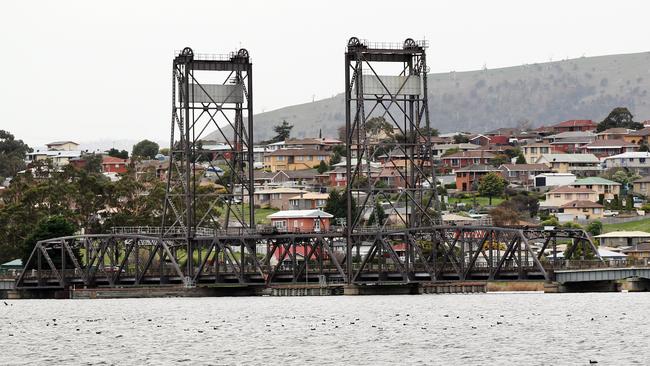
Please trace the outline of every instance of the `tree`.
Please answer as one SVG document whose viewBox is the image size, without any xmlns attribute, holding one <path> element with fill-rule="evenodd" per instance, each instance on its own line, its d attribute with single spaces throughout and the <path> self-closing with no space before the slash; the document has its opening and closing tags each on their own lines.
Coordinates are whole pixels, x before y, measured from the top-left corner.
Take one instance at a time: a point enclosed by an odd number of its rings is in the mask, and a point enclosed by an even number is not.
<svg viewBox="0 0 650 366">
<path fill-rule="evenodd" d="M 501 175 L 495 172 L 490 172 L 481 178 L 478 187 L 479 194 L 482 196 L 487 196 L 489 199 L 489 205 L 493 204 L 492 203 L 492 197 L 497 196 L 503 194 L 506 185 L 506 181 Z"/>
<path fill-rule="evenodd" d="M 322 174 L 329 170 L 329 167 L 325 161 L 321 160 L 319 165 L 318 166 L 317 170 L 319 174 Z"/>
<path fill-rule="evenodd" d="M 103 169 L 102 168 L 102 164 L 103 158 L 99 155 L 93 154 L 89 154 L 84 157 L 85 158 L 85 162 L 84 169 L 86 172 L 93 173 L 101 173 Z"/>
<path fill-rule="evenodd" d="M 22 261 L 26 264 L 33 249 L 37 242 L 48 239 L 66 236 L 70 236 L 74 234 L 76 230 L 74 224 L 62 216 L 51 216 L 39 222 L 35 229 L 32 231 L 24 242 L 22 248 Z"/>
<path fill-rule="evenodd" d="M 606 118 L 597 125 L 596 131 L 599 132 L 612 128 L 626 128 L 631 129 L 638 130 L 643 128 L 643 123 L 633 122 L 633 116 L 629 110 L 625 107 L 617 107 L 612 110 Z"/>
<path fill-rule="evenodd" d="M 170 150 L 169 148 L 160 148 L 159 153 L 160 154 L 165 156 L 169 156 Z"/>
<path fill-rule="evenodd" d="M 273 127 L 273 130 L 276 134 L 276 136 L 272 138 L 269 142 L 272 143 L 284 141 L 290 138 L 290 134 L 293 127 L 293 125 L 291 125 L 285 120 L 283 120 L 281 124 Z"/>
<path fill-rule="evenodd" d="M 495 226 L 506 226 L 515 225 L 519 222 L 520 218 L 519 213 L 515 211 L 502 206 L 498 206 L 490 210 L 489 213 Z"/>
<path fill-rule="evenodd" d="M 31 148 L 21 140 L 15 140 L 14 135 L 4 130 L 0 130 L 0 177 L 11 177 L 15 176 L 17 172 L 22 170 L 26 167 L 24 161 L 26 153 L 31 152 Z"/>
<path fill-rule="evenodd" d="M 446 150 L 445 151 L 442 155 L 442 157 L 445 157 L 454 154 L 461 151 L 460 150 L 459 148 L 451 148 Z"/>
<path fill-rule="evenodd" d="M 585 230 L 591 235 L 594 236 L 600 235 L 602 233 L 603 225 L 601 221 L 593 221 L 588 224 L 588 225 Z"/>
<path fill-rule="evenodd" d="M 525 158 L 523 154 L 520 152 L 517 157 L 516 164 L 525 164 L 527 163 Z"/>
<path fill-rule="evenodd" d="M 330 167 L 332 167 L 336 164 L 340 163 L 341 161 L 341 155 L 340 155 L 335 151 L 332 156 L 330 160 Z"/>
<path fill-rule="evenodd" d="M 346 191 L 341 192 L 338 190 L 332 190 L 329 195 L 324 210 L 328 213 L 332 214 L 335 219 L 347 219 L 347 196 Z M 353 197 L 352 201 L 353 217 L 357 216 L 356 215 L 356 203 Z"/>
<path fill-rule="evenodd" d="M 380 117 L 374 117 L 367 120 L 365 124 L 365 129 L 371 136 L 376 137 L 383 135 L 390 138 L 393 134 L 393 128 L 392 124 L 386 121 L 384 117 L 378 116 Z"/>
<path fill-rule="evenodd" d="M 510 163 L 510 159 L 508 155 L 504 154 L 499 154 L 494 157 L 495 158 L 490 159 L 490 163 L 495 167 L 498 167 L 504 164 Z"/>
<path fill-rule="evenodd" d="M 509 210 L 514 211 L 521 213 L 525 213 L 528 217 L 532 218 L 536 216 L 538 212 L 539 208 L 539 201 L 536 197 L 531 194 L 527 192 L 522 192 L 513 196 L 509 199 L 502 202 L 499 206 L 505 208 Z"/>
<path fill-rule="evenodd" d="M 157 154 L 159 150 L 159 145 L 156 143 L 145 139 L 139 142 L 133 146 L 132 153 L 133 157 L 143 158 L 150 159 L 154 159 Z"/>
<path fill-rule="evenodd" d="M 386 215 L 384 210 L 382 206 L 379 202 L 377 202 L 373 211 L 370 216 L 368 221 L 368 225 L 371 226 L 376 224 L 380 226 L 382 226 L 384 223 L 386 219 Z"/>
<path fill-rule="evenodd" d="M 122 159 L 128 159 L 128 151 L 124 150 L 120 150 L 113 148 L 112 148 L 107 152 L 108 154 L 108 156 L 114 157 Z"/>
<path fill-rule="evenodd" d="M 467 136 L 460 134 L 458 134 L 453 137 L 454 141 L 454 143 L 458 144 L 463 143 L 467 143 L 469 142 L 469 138 Z"/>
</svg>

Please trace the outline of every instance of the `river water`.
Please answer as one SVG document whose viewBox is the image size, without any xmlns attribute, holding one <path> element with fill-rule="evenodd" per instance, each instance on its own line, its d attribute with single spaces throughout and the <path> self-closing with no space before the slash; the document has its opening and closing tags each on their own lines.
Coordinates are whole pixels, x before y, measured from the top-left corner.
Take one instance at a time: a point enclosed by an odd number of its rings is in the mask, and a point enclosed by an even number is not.
<svg viewBox="0 0 650 366">
<path fill-rule="evenodd" d="M 504 365 L 588 365 L 591 359 L 601 365 L 650 365 L 650 293 L 541 294 L 537 293 L 492 293 L 465 295 L 373 296 L 205 298 L 82 300 L 27 300 L 0 302 L 0 365 L 76 365 L 80 364 L 133 365 L 160 364 L 251 365 Z"/>
</svg>

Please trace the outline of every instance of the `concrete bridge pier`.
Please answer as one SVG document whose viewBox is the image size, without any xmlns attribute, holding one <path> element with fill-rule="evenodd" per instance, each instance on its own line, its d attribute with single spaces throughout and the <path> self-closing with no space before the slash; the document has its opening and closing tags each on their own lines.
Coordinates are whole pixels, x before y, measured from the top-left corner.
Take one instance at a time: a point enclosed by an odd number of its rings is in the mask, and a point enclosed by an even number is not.
<svg viewBox="0 0 650 366">
<path fill-rule="evenodd" d="M 632 277 L 625 280 L 620 283 L 620 289 L 630 292 L 637 292 L 650 291 L 650 280 L 643 278 L 636 277 Z"/>
</svg>

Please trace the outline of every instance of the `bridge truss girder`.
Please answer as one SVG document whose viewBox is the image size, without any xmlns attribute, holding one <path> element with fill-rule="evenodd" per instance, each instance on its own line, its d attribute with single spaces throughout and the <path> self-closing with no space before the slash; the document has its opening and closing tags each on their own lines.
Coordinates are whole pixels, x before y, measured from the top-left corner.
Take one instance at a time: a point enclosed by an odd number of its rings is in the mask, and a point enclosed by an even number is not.
<svg viewBox="0 0 650 366">
<path fill-rule="evenodd" d="M 343 284 L 350 276 L 354 284 L 408 283 L 483 279 L 488 280 L 537 278 L 551 280 L 553 270 L 563 268 L 533 252 L 531 241 L 551 238 L 570 239 L 572 243 L 567 252 L 580 245 L 589 245 L 589 237 L 581 230 L 550 231 L 488 227 L 456 227 L 435 226 L 415 229 L 397 229 L 369 232 L 357 235 L 355 243 L 364 243 L 357 252 L 363 254 L 346 257 L 345 233 L 293 233 L 265 235 L 254 231 L 224 232 L 211 237 L 196 237 L 191 245 L 193 266 L 186 266 L 190 247 L 182 236 L 170 238 L 131 234 L 82 235 L 45 240 L 37 243 L 16 283 L 17 289 L 58 289 L 73 286 L 92 287 L 117 287 L 174 284 L 189 286 L 237 285 L 268 286 L 279 284 Z M 346 273 L 347 263 L 352 263 L 353 273 Z"/>
</svg>

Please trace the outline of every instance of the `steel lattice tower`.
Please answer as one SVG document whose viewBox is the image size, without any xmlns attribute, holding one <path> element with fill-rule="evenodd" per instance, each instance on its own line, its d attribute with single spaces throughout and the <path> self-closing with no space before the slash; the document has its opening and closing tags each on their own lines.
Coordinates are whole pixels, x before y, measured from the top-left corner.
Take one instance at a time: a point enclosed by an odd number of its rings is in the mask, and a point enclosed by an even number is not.
<svg viewBox="0 0 650 366">
<path fill-rule="evenodd" d="M 353 37 L 349 40 L 345 57 L 346 142 L 347 162 L 346 166 L 347 186 L 347 251 L 348 281 L 351 282 L 353 250 L 355 246 L 358 259 L 361 241 L 369 239 L 356 234 L 372 231 L 379 236 L 387 224 L 379 222 L 375 208 L 378 201 L 389 202 L 390 208 L 401 219 L 397 226 L 413 228 L 437 224 L 438 207 L 431 139 L 432 135 L 427 98 L 427 87 L 426 42 L 407 39 L 402 43 L 372 43 Z M 403 187 L 379 185 L 381 172 L 371 163 L 381 158 L 386 164 L 390 165 L 403 183 Z M 370 120 L 383 119 L 394 131 L 395 139 L 386 141 L 378 141 L 369 133 Z M 370 251 L 376 250 L 394 255 L 393 248 L 383 239 L 376 239 Z M 380 75 L 386 65 L 393 68 L 393 75 Z M 405 240 L 409 248 L 407 258 L 414 257 L 412 247 L 416 245 Z M 366 228 L 371 220 L 363 218 L 375 215 L 373 229 Z"/>
<path fill-rule="evenodd" d="M 192 258 L 193 242 L 197 236 L 214 235 L 216 229 L 254 228 L 253 181 L 253 119 L 252 64 L 247 50 L 243 49 L 226 55 L 205 55 L 195 54 L 190 47 L 184 49 L 174 58 L 172 85 L 172 111 L 169 166 L 161 235 L 165 237 L 176 237 L 188 244 L 188 258 Z M 215 129 L 219 140 L 223 141 L 218 150 L 203 149 L 202 139 Z M 215 184 L 201 184 L 203 170 L 217 171 Z M 188 273 L 191 273 L 192 260 L 188 260 Z"/>
</svg>

